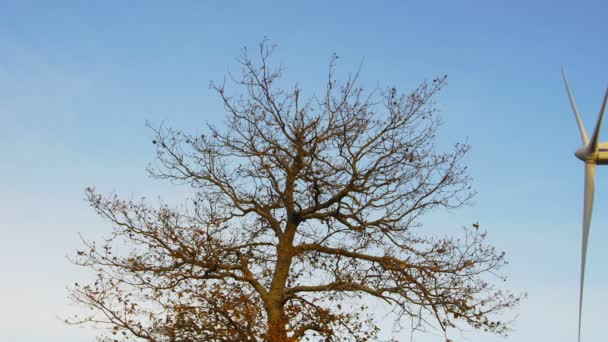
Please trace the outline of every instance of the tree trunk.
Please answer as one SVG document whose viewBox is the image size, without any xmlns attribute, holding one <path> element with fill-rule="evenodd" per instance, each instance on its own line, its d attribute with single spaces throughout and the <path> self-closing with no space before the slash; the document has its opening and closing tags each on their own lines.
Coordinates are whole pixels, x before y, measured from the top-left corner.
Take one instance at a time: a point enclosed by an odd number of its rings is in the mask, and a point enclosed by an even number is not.
<svg viewBox="0 0 608 342">
<path fill-rule="evenodd" d="M 277 302 L 278 305 L 274 305 L 268 308 L 268 323 L 267 342 L 289 342 L 294 341 L 288 337 L 286 327 L 287 320 L 284 316 L 283 305 Z"/>
<path fill-rule="evenodd" d="M 277 261 L 266 305 L 266 309 L 268 317 L 268 325 L 267 340 L 270 342 L 290 342 L 295 340 L 288 337 L 286 327 L 287 321 L 284 311 L 284 298 L 286 283 L 288 277 L 293 255 L 292 256 L 293 248 L 292 244 L 296 229 L 298 224 L 288 224 L 285 234 L 277 246 Z"/>
</svg>

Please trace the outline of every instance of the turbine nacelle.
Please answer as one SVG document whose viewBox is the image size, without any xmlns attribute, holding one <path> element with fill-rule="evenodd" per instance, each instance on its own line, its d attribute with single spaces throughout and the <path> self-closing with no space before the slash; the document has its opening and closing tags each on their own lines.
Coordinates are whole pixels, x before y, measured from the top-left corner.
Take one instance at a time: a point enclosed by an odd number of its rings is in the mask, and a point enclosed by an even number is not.
<svg viewBox="0 0 608 342">
<path fill-rule="evenodd" d="M 585 146 L 580 148 L 573 153 L 579 159 L 584 162 L 589 162 L 600 165 L 608 165 L 608 145 L 607 141 L 602 143 L 599 143 L 597 149 L 593 150 L 589 146 Z"/>
<path fill-rule="evenodd" d="M 593 134 L 590 139 L 588 136 L 579 114 L 564 71 L 562 67 L 562 74 L 573 112 L 578 125 L 582 140 L 584 146 L 578 149 L 575 153 L 576 157 L 585 162 L 585 175 L 583 225 L 581 261 L 581 272 L 580 276 L 579 299 L 578 332 L 578 340 L 580 341 L 582 310 L 585 270 L 587 250 L 594 197 L 595 168 L 596 164 L 608 164 L 608 143 L 599 143 L 599 133 L 608 97 L 608 88 L 606 91 Z"/>
</svg>

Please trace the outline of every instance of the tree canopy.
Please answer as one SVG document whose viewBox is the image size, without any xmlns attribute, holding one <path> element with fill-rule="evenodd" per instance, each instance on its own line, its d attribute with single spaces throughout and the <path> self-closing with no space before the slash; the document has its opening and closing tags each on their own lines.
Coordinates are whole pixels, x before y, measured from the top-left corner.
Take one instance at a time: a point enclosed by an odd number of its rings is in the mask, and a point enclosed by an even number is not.
<svg viewBox="0 0 608 342">
<path fill-rule="evenodd" d="M 516 306 L 521 297 L 495 287 L 490 279 L 501 280 L 499 270 L 505 263 L 504 254 L 485 244 L 485 233 L 475 224 L 456 237 L 429 237 L 422 228 L 422 216 L 435 210 L 458 208 L 469 203 L 474 194 L 463 160 L 470 146 L 460 143 L 448 152 L 437 151 L 434 142 L 440 124 L 433 98 L 447 82 L 444 76 L 420 84 L 415 90 L 403 93 L 392 87 L 367 91 L 358 86 L 356 73 L 340 83 L 335 76 L 336 59 L 332 57 L 322 95 L 305 97 L 299 87 L 280 88 L 281 69 L 270 66 L 272 47 L 264 40 L 253 57 L 245 50 L 240 59 L 242 74 L 231 79 L 238 93 L 222 84 L 211 84 L 226 108 L 225 126 L 209 126 L 196 133 L 162 127 L 154 128 L 157 163 L 149 172 L 155 177 L 191 186 L 195 195 L 182 206 L 151 205 L 143 201 L 125 201 L 115 195 L 103 196 L 90 187 L 86 192 L 90 205 L 114 226 L 111 234 L 103 242 L 84 241 L 85 248 L 77 252 L 72 262 L 95 270 L 96 280 L 71 287 L 71 299 L 92 309 L 91 314 L 70 319 L 70 323 L 94 323 L 107 326 L 106 340 L 129 339 L 155 341 L 295 341 L 314 339 L 332 341 L 377 339 L 379 323 L 369 316 L 366 304 L 378 300 L 392 308 L 396 322 L 410 322 L 412 329 L 438 328 L 448 339 L 450 329 L 466 326 L 499 334 L 506 334 L 510 325 L 498 319 L 504 310 Z M 128 252 L 114 252 L 116 245 L 127 246 Z"/>
</svg>

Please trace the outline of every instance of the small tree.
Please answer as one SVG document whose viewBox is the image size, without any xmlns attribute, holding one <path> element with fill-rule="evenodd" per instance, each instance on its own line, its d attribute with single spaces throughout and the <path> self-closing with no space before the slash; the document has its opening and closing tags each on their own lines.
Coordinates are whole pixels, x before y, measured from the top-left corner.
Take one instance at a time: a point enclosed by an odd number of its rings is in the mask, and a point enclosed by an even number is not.
<svg viewBox="0 0 608 342">
<path fill-rule="evenodd" d="M 394 309 L 396 321 L 412 317 L 413 328 L 438 327 L 444 331 L 462 324 L 500 334 L 507 332 L 508 324 L 495 320 L 495 314 L 516 305 L 521 298 L 493 288 L 485 279 L 504 265 L 504 254 L 483 245 L 485 234 L 474 224 L 461 239 L 424 237 L 419 233 L 420 217 L 434 209 L 457 208 L 471 200 L 470 180 L 460 162 L 470 147 L 458 143 L 450 153 L 436 153 L 433 142 L 439 124 L 432 98 L 445 84 L 445 76 L 423 84 L 409 94 L 401 94 L 394 88 L 367 93 L 356 85 L 356 74 L 339 85 L 334 76 L 335 57 L 331 60 L 324 96 L 304 99 L 298 86 L 286 91 L 276 87 L 282 72 L 267 65 L 272 48 L 262 42 L 257 63 L 245 51 L 241 59 L 242 74 L 236 84 L 244 90 L 243 96 L 231 97 L 222 85 L 211 85 L 222 100 L 228 115 L 225 128 L 209 127 L 205 134 L 191 134 L 164 128 L 155 129 L 158 165 L 151 169 L 152 176 L 190 185 L 197 193 L 185 208 L 152 207 L 141 201 L 124 201 L 115 196 L 107 198 L 87 188 L 87 197 L 92 207 L 115 227 L 113 233 L 101 246 L 85 241 L 86 248 L 73 258 L 74 263 L 94 269 L 98 276 L 93 284 L 73 286 L 72 299 L 93 309 L 91 315 L 68 321 L 72 323 L 100 323 L 109 325 L 108 340 L 138 338 L 150 341 L 298 341 L 317 336 L 329 341 L 366 340 L 377 336 L 378 328 L 365 314 L 369 300 L 381 300 Z M 113 253 L 112 248 L 118 243 L 128 246 L 129 253 Z"/>
</svg>

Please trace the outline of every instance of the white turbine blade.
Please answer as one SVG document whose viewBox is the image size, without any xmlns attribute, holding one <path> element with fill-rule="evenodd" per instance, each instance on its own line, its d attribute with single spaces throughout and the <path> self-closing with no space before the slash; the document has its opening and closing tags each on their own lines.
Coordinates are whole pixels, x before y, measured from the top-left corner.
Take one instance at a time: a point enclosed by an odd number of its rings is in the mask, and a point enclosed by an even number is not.
<svg viewBox="0 0 608 342">
<path fill-rule="evenodd" d="M 607 88 L 603 101 L 598 117 L 598 121 L 597 121 L 595 129 L 590 142 L 589 147 L 592 150 L 589 152 L 595 152 L 597 149 L 597 147 L 599 139 L 599 132 L 605 110 L 606 104 L 608 97 L 608 90 Z"/>
<path fill-rule="evenodd" d="M 585 167 L 585 178 L 584 201 L 583 231 L 582 238 L 581 269 L 580 279 L 579 300 L 578 331 L 578 340 L 580 342 L 581 324 L 582 313 L 583 295 L 587 249 L 593 205 L 594 197 L 594 188 L 595 166 L 595 162 L 586 162 Z"/>
<path fill-rule="evenodd" d="M 575 101 L 570 89 L 569 84 L 567 80 L 564 68 L 562 66 L 562 74 L 565 85 L 569 98 L 570 103 L 576 119 L 581 135 L 582 141 L 584 145 L 587 145 L 589 141 L 587 134 L 577 109 Z"/>
</svg>

